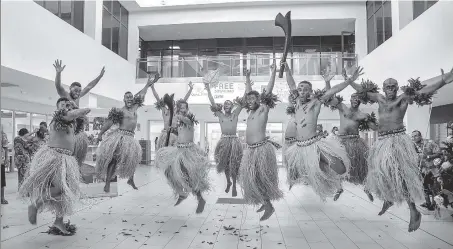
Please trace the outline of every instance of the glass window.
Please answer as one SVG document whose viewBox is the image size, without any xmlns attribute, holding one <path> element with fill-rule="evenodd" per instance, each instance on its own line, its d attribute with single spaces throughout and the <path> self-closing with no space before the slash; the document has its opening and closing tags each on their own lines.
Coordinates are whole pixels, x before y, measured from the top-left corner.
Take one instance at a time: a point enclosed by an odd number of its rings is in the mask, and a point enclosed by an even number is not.
<svg viewBox="0 0 453 249">
<path fill-rule="evenodd" d="M 374 2 L 372 1 L 367 1 L 366 6 L 367 14 L 367 18 L 369 18 L 373 15 L 375 11 L 374 10 Z"/>
<path fill-rule="evenodd" d="M 84 32 L 84 1 L 74 1 L 73 4 L 73 14 L 72 12 L 73 20 L 73 26 L 82 32 Z"/>
<path fill-rule="evenodd" d="M 377 42 L 377 46 L 381 45 L 384 41 L 384 32 L 383 27 L 384 29 L 383 22 L 383 8 L 381 8 L 375 13 L 376 27 L 376 31 Z"/>
<path fill-rule="evenodd" d="M 7 136 L 9 143 L 10 148 L 13 141 L 14 136 L 13 119 L 13 111 L 1 109 L 1 126 L 3 130 Z"/>
<path fill-rule="evenodd" d="M 177 41 L 174 41 L 173 44 L 173 49 L 176 50 L 196 49 L 197 49 L 198 45 L 197 41 L 195 40 L 181 40 Z"/>
<path fill-rule="evenodd" d="M 112 25 L 112 45 L 111 50 L 116 53 L 118 54 L 119 52 L 119 40 L 120 42 L 119 36 L 120 22 L 114 18 L 113 17 L 111 21 Z"/>
<path fill-rule="evenodd" d="M 218 39 L 217 40 L 217 46 L 222 48 L 233 47 L 242 47 L 243 43 L 243 39 L 241 38 L 220 38 Z"/>
<path fill-rule="evenodd" d="M 249 47 L 272 47 L 273 45 L 273 37 L 257 37 L 255 38 L 246 38 L 246 46 Z"/>
<path fill-rule="evenodd" d="M 127 28 L 123 25 L 121 25 L 120 30 L 120 40 L 119 45 L 120 43 L 119 51 L 119 55 L 125 59 L 127 59 L 128 39 L 128 32 Z"/>
<path fill-rule="evenodd" d="M 320 36 L 306 36 L 304 37 L 293 37 L 292 42 L 293 42 L 293 46 L 307 46 L 305 45 L 314 46 L 319 46 L 320 44 Z"/>
<path fill-rule="evenodd" d="M 35 2 L 43 7 L 44 7 L 44 1 L 35 1 Z"/>
<path fill-rule="evenodd" d="M 15 115 L 15 130 L 16 134 L 14 134 L 14 137 L 17 136 L 17 135 L 20 130 L 20 129 L 25 128 L 30 132 L 31 132 L 30 121 L 30 114 L 25 112 L 17 112 L 16 110 Z"/>
<path fill-rule="evenodd" d="M 392 24 L 391 7 L 391 3 L 392 2 L 388 1 L 384 3 L 383 7 L 384 11 L 383 9 L 384 15 L 383 13 L 384 23 L 384 40 L 385 40 L 389 39 L 392 35 Z"/>
<path fill-rule="evenodd" d="M 111 20 L 111 16 L 109 12 L 104 8 L 103 10 L 102 37 L 102 44 L 106 47 L 110 49 L 111 49 L 111 26 L 112 28 Z"/>
<path fill-rule="evenodd" d="M 60 17 L 61 19 L 70 24 L 72 23 L 72 2 L 70 1 L 61 1 L 60 4 L 60 13 L 61 11 Z"/>
<path fill-rule="evenodd" d="M 217 46 L 217 40 L 215 39 L 201 39 L 199 40 L 198 41 L 198 45 L 200 49 L 203 48 L 216 48 Z"/>
<path fill-rule="evenodd" d="M 108 1 L 104 0 L 103 3 L 103 4 L 107 10 L 111 12 L 112 10 L 112 1 Z"/>
<path fill-rule="evenodd" d="M 374 32 L 375 28 L 374 16 L 373 16 L 367 20 L 367 33 L 368 49 L 368 53 L 372 52 L 376 47 L 376 33 Z"/>
<path fill-rule="evenodd" d="M 128 27 L 128 14 L 129 14 L 127 10 L 123 7 L 121 9 L 121 23 L 127 27 Z"/>
<path fill-rule="evenodd" d="M 44 6 L 47 10 L 54 14 L 58 16 L 59 14 L 59 3 L 61 2 L 57 1 L 45 1 Z"/>
<path fill-rule="evenodd" d="M 439 1 L 434 1 L 418 0 L 414 0 L 413 3 L 413 19 L 415 19 L 428 9 L 433 5 Z"/>
<path fill-rule="evenodd" d="M 112 4 L 112 10 L 110 11 L 114 16 L 116 18 L 119 20 L 120 20 L 121 7 L 122 7 L 120 3 L 117 1 L 113 1 Z"/>
</svg>

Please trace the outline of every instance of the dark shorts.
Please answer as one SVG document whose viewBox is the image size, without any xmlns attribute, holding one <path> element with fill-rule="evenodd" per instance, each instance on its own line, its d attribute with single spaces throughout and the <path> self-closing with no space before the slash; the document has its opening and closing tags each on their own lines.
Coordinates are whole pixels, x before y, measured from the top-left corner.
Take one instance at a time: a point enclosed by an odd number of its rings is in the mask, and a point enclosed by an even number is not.
<svg viewBox="0 0 453 249">
<path fill-rule="evenodd" d="M 1 167 L 1 187 L 5 187 L 6 185 L 6 180 L 5 169 L 5 165 L 2 164 Z"/>
</svg>

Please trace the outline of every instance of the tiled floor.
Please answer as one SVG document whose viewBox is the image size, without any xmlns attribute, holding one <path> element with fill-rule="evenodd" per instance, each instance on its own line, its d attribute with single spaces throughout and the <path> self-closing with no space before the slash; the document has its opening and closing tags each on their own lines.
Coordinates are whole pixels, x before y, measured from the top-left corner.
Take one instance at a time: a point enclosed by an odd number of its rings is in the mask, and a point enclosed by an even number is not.
<svg viewBox="0 0 453 249">
<path fill-rule="evenodd" d="M 439 249 L 453 248 L 453 219 L 448 214 L 441 220 L 434 219 L 432 215 L 424 215 L 420 230 L 413 233 L 407 233 L 408 208 L 404 207 L 392 207 L 388 213 L 381 217 L 377 216 L 382 202 L 370 203 L 361 189 L 350 185 L 345 186 L 346 191 L 337 202 L 330 201 L 321 203 L 308 186 L 296 186 L 289 192 L 284 179 L 285 171 L 281 170 L 281 188 L 285 190 L 285 199 L 275 203 L 276 214 L 265 222 L 259 222 L 259 216 L 255 211 L 256 207 L 233 204 L 216 204 L 218 197 L 230 197 L 224 193 L 225 179 L 211 170 L 212 181 L 217 188 L 205 196 L 208 204 L 201 215 L 195 215 L 196 201 L 194 197 L 189 198 L 178 207 L 173 207 L 175 200 L 162 175 L 152 167 L 140 167 L 137 172 L 136 179 L 140 189 L 136 191 L 132 190 L 122 180 L 119 185 L 119 197 L 94 199 L 90 207 L 84 207 L 69 219 L 79 228 L 75 236 L 70 237 L 54 236 L 43 234 L 52 221 L 52 216 L 48 213 L 39 214 L 38 226 L 28 225 L 26 205 L 17 199 L 12 191 L 7 196 L 10 204 L 2 206 L 1 249 L 35 248 L 40 249 L 48 248 L 145 249 L 159 249 L 208 248 L 213 249 L 250 248 L 277 249 L 281 248 L 340 249 L 382 249 Z M 8 176 L 8 181 L 13 181 L 17 178 Z"/>
</svg>

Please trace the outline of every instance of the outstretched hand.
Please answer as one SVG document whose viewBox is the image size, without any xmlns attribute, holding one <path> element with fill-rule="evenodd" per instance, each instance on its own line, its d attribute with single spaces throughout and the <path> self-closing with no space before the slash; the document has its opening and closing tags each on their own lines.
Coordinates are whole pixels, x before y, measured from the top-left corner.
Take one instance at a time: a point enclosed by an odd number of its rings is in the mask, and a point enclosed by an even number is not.
<svg viewBox="0 0 453 249">
<path fill-rule="evenodd" d="M 270 65 L 270 68 L 272 72 L 276 72 L 276 68 L 277 69 L 275 61 L 274 62 L 274 63 Z"/>
<path fill-rule="evenodd" d="M 451 83 L 452 81 L 453 83 L 453 69 L 452 67 L 451 71 L 446 74 L 444 74 L 444 70 L 442 68 L 441 71 L 441 76 L 443 81 L 447 84 Z"/>
<path fill-rule="evenodd" d="M 363 68 L 359 66 L 359 67 L 356 68 L 354 72 L 351 76 L 352 77 L 348 77 L 347 72 L 346 74 L 346 69 L 343 69 L 342 74 L 345 80 L 352 82 L 358 79 L 358 77 L 364 74 L 362 71 L 363 71 Z"/>
<path fill-rule="evenodd" d="M 325 81 L 326 82 L 330 82 L 335 75 L 335 74 L 330 71 L 325 70 L 324 74 L 322 76 Z M 342 72 L 345 73 L 345 72 L 346 71 Z"/>
<path fill-rule="evenodd" d="M 53 65 L 54 66 L 57 73 L 61 73 L 64 69 L 66 66 L 67 65 L 62 66 L 62 61 L 57 59 Z"/>
<path fill-rule="evenodd" d="M 151 85 L 157 82 L 160 78 L 160 74 L 158 73 L 154 74 L 154 77 L 152 78 L 151 74 L 148 74 L 148 84 L 152 84 Z"/>
<path fill-rule="evenodd" d="M 246 77 L 249 78 L 250 78 L 251 74 L 251 70 L 247 69 L 246 68 L 245 73 Z"/>
</svg>

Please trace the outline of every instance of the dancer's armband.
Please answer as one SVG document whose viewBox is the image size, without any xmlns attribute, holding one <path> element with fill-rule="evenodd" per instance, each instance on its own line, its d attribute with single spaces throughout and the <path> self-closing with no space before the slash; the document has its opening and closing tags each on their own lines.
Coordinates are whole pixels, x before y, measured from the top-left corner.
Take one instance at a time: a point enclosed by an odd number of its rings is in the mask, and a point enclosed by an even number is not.
<svg viewBox="0 0 453 249">
<path fill-rule="evenodd" d="M 361 103 L 366 104 L 374 104 L 375 102 L 375 101 L 369 98 L 367 94 L 368 93 L 378 93 L 379 88 L 378 85 L 369 80 L 364 81 L 363 79 L 361 85 L 362 90 L 357 92 L 357 96 L 358 95 L 361 102 Z"/>
<path fill-rule="evenodd" d="M 214 114 L 214 116 L 218 116 L 217 113 L 222 111 L 223 106 L 220 104 L 213 104 L 215 105 L 211 105 L 210 108 L 211 110 Z"/>
<path fill-rule="evenodd" d="M 88 122 L 88 118 L 85 116 L 81 117 L 80 117 L 75 120 L 76 123 L 75 134 L 77 134 L 84 131 L 85 127 L 85 126 Z"/>
<path fill-rule="evenodd" d="M 412 78 L 408 80 L 409 84 L 405 86 L 401 87 L 401 89 L 404 93 L 404 94 L 408 96 L 410 100 L 409 102 L 411 105 L 414 101 L 418 106 L 422 106 L 432 104 L 432 98 L 434 94 L 435 93 L 419 93 L 417 92 L 426 86 L 426 85 L 421 84 L 419 78 L 415 79 Z"/>
<path fill-rule="evenodd" d="M 367 118 L 365 119 L 360 120 L 359 123 L 358 127 L 359 131 L 369 131 L 371 129 L 369 125 L 369 123 L 373 123 L 373 124 L 377 125 L 377 120 L 376 116 L 374 112 L 370 113 L 372 114 L 367 114 Z"/>
<path fill-rule="evenodd" d="M 244 97 L 237 97 L 233 100 L 233 104 L 242 108 L 247 108 L 248 106 L 246 101 Z"/>
<path fill-rule="evenodd" d="M 122 110 L 118 108 L 112 108 L 109 113 L 108 115 L 108 119 L 112 121 L 114 125 L 115 124 L 120 124 L 120 123 L 123 119 L 124 118 L 124 114 Z"/>
<path fill-rule="evenodd" d="M 260 99 L 261 103 L 269 107 L 269 108 L 273 108 L 276 106 L 276 102 L 279 102 L 278 96 L 272 93 L 266 93 L 266 89 L 265 91 L 264 89 L 260 96 Z"/>
<path fill-rule="evenodd" d="M 154 105 L 157 110 L 161 111 L 165 106 L 165 104 L 162 98 L 158 100 L 157 100 Z"/>
<path fill-rule="evenodd" d="M 334 96 L 333 96 L 327 100 L 322 100 L 322 98 L 325 94 L 327 91 L 328 90 L 324 89 L 321 90 L 318 89 L 314 91 L 314 98 L 319 100 L 325 105 L 323 106 L 329 107 L 329 104 L 328 103 L 333 100 Z"/>
<path fill-rule="evenodd" d="M 288 115 L 292 115 L 295 114 L 295 107 L 292 105 L 288 105 L 290 106 L 287 106 L 286 110 L 286 114 Z"/>
<path fill-rule="evenodd" d="M 135 96 L 134 97 L 134 104 L 138 106 L 138 107 L 142 107 L 144 104 L 144 99 L 141 95 L 137 95 Z"/>
<path fill-rule="evenodd" d="M 69 128 L 72 128 L 74 124 L 74 121 L 68 121 L 64 119 L 68 112 L 64 109 L 56 111 L 55 111 L 52 122 L 54 123 L 54 129 L 57 131 L 69 131 Z"/>
</svg>

